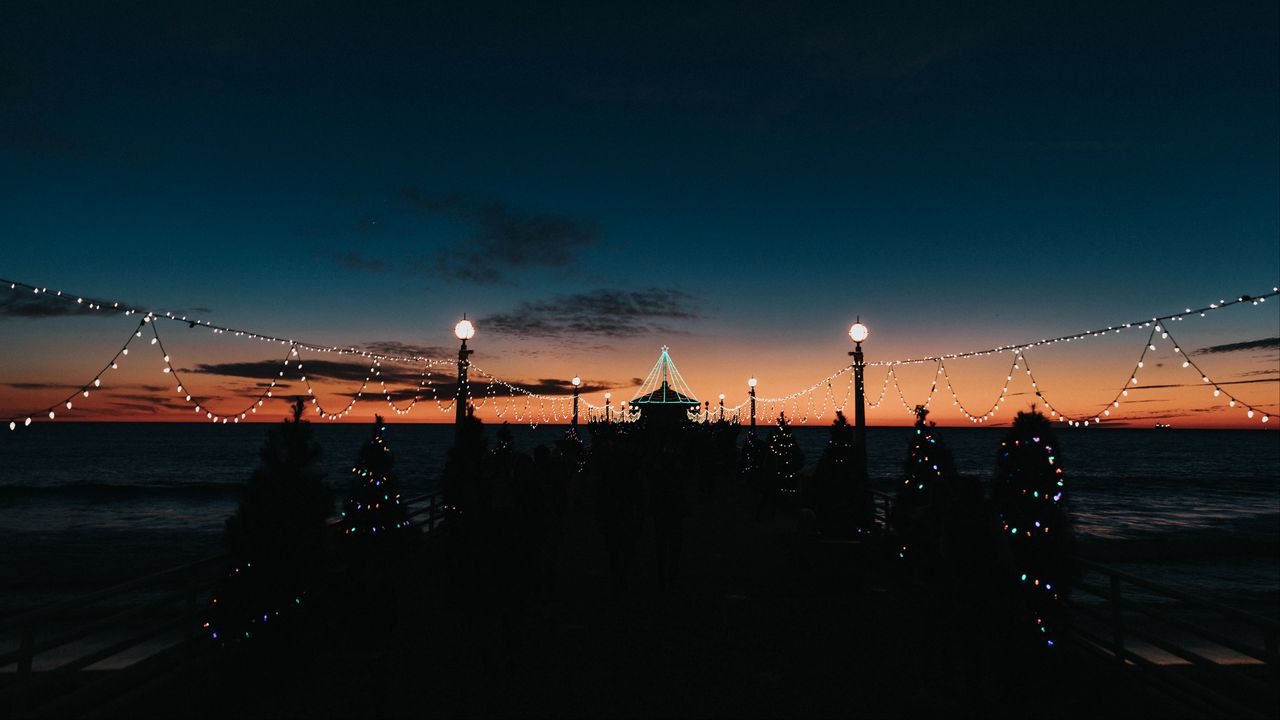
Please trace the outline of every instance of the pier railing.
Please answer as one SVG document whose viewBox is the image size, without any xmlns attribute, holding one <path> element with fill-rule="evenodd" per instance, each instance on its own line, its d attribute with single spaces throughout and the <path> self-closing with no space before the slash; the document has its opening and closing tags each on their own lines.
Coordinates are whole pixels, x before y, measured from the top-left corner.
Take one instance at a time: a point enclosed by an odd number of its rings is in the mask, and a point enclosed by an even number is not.
<svg viewBox="0 0 1280 720">
<path fill-rule="evenodd" d="M 873 510 L 873 522 L 877 529 L 881 531 L 887 531 L 889 524 L 889 519 L 894 501 L 894 496 L 886 492 L 875 490 L 867 490 L 871 498 Z"/>
<path fill-rule="evenodd" d="M 1074 633 L 1082 645 L 1124 665 L 1147 668 L 1143 675 L 1187 703 L 1207 703 L 1204 711 L 1226 711 L 1233 717 L 1274 717 L 1277 707 L 1279 621 L 1217 603 L 1092 561 L 1076 558 L 1083 576 L 1075 582 L 1070 603 L 1074 618 Z"/>
<path fill-rule="evenodd" d="M 79 671 L 107 667 L 119 670 L 152 657 L 190 648 L 195 639 L 202 597 L 206 597 L 226 559 L 217 556 L 141 577 L 41 609 L 0 620 L 0 638 L 17 646 L 0 654 L 0 669 L 6 684 L 0 687 L 0 707 L 6 708 L 11 717 L 24 717 L 38 709 L 49 716 L 65 714 L 79 702 L 90 702 L 105 685 L 121 679 L 108 672 L 85 675 Z"/>
<path fill-rule="evenodd" d="M 0 717 L 58 717 L 77 714 L 105 695 L 118 695 L 129 687 L 130 681 L 152 681 L 190 660 L 197 645 L 200 618 L 216 580 L 227 565 L 227 557 L 219 555 L 134 579 L 43 608 L 0 619 L 0 648 L 9 647 L 0 652 Z M 428 534 L 443 521 L 445 510 L 440 492 L 414 496 L 403 501 L 411 518 Z M 122 671 L 84 674 L 82 670 L 108 669 Z"/>
</svg>

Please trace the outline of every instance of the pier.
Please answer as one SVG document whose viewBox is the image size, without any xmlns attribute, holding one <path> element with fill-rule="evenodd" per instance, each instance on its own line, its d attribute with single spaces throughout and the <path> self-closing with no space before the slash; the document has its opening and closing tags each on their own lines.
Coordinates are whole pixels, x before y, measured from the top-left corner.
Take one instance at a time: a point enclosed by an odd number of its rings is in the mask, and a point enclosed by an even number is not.
<svg viewBox="0 0 1280 720">
<path fill-rule="evenodd" d="M 59 670 L 19 659 L 23 669 L 0 676 L 11 717 L 351 717 L 468 716 L 643 717 L 666 716 L 773 717 L 948 715 L 1108 716 L 1128 712 L 1172 717 L 1264 717 L 1275 704 L 1274 691 L 1233 696 L 1228 706 L 1207 690 L 1251 683 L 1266 688 L 1276 664 L 1164 666 L 1098 654 L 1098 645 L 1082 639 L 1060 654 L 1030 653 L 1011 642 L 1005 623 L 946 588 L 927 588 L 896 577 L 878 541 L 826 541 L 807 526 L 799 508 L 757 521 L 755 496 L 732 484 L 690 505 L 679 587 L 660 589 L 654 575 L 652 528 L 647 523 L 629 585 L 619 594 L 610 593 L 606 559 L 585 494 L 570 503 L 554 588 L 521 588 L 490 572 L 482 596 L 458 591 L 459 569 L 450 560 L 447 530 L 428 532 L 397 582 L 372 599 L 336 575 L 314 604 L 274 635 L 230 650 L 199 636 L 183 590 L 175 594 L 164 630 L 178 630 L 169 647 L 118 668 L 85 671 L 109 651 L 92 652 Z M 200 593 L 197 577 L 209 578 L 207 563 L 133 584 L 148 586 L 182 577 L 182 588 Z M 437 526 L 439 495 L 415 499 L 415 515 L 426 528 Z M 37 633 L 3 659 L 48 645 Z M 15 618 L 0 627 L 38 626 L 46 617 Z M 1198 693 L 1178 677 L 1205 684 Z M 133 627 L 117 616 L 114 627 Z"/>
</svg>

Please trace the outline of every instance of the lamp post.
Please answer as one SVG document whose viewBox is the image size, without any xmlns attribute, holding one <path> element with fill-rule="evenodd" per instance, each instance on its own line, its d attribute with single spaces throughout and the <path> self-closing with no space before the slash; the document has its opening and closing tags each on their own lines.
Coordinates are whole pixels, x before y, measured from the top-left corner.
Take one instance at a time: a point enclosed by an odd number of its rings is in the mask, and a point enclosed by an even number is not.
<svg viewBox="0 0 1280 720">
<path fill-rule="evenodd" d="M 468 320 L 464 313 L 464 318 L 457 323 L 454 330 L 455 335 L 461 342 L 458 356 L 457 375 L 457 390 L 455 398 L 455 438 L 467 415 L 469 400 L 468 374 L 469 362 L 468 358 L 474 351 L 467 349 L 467 340 L 474 337 L 475 331 L 474 325 Z"/>
<path fill-rule="evenodd" d="M 860 316 L 851 327 L 848 334 L 855 343 L 855 349 L 848 354 L 852 356 L 855 381 L 855 439 L 857 447 L 855 453 L 855 471 L 859 480 L 865 484 L 868 477 L 867 464 L 865 413 L 864 373 L 865 363 L 860 343 L 866 340 L 869 334 L 868 328 L 860 322 Z"/>
<path fill-rule="evenodd" d="M 720 392 L 719 397 L 719 419 L 722 423 L 724 419 L 724 408 L 725 394 Z"/>
<path fill-rule="evenodd" d="M 611 392 L 605 392 L 605 418 L 606 422 L 611 422 Z"/>
<path fill-rule="evenodd" d="M 753 376 L 748 379 L 750 402 L 750 426 L 754 434 L 756 425 L 756 391 L 757 379 Z"/>
<path fill-rule="evenodd" d="M 573 401 L 572 420 L 571 425 L 575 427 L 578 425 L 579 411 L 579 396 L 581 381 L 580 377 L 576 375 L 571 380 L 573 388 Z"/>
</svg>

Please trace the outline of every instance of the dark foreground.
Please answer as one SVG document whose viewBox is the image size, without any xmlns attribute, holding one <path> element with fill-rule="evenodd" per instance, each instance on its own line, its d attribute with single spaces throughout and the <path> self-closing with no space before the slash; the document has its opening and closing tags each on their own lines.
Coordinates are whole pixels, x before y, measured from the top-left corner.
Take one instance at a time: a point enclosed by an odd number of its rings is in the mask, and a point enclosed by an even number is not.
<svg viewBox="0 0 1280 720">
<path fill-rule="evenodd" d="M 551 588 L 532 567 L 535 589 L 529 590 L 449 564 L 449 537 L 427 538 L 413 558 L 414 571 L 381 590 L 336 583 L 323 598 L 257 641 L 230 648 L 205 647 L 185 669 L 95 709 L 90 715 L 141 717 L 367 717 L 474 716 L 655 717 L 690 716 L 744 717 L 1017 716 L 1054 717 L 1198 715 L 1197 711 L 1166 702 L 1122 670 L 1070 649 L 1053 655 L 1018 649 L 1000 620 L 987 618 L 949 588 L 926 589 L 891 577 L 870 547 L 820 543 L 798 531 L 794 512 L 756 521 L 754 500 L 741 490 L 692 506 L 677 588 L 660 589 L 654 581 L 652 531 L 646 528 L 627 590 L 611 593 L 606 560 L 590 513 L 579 503 L 569 513 L 557 581 Z"/>
</svg>

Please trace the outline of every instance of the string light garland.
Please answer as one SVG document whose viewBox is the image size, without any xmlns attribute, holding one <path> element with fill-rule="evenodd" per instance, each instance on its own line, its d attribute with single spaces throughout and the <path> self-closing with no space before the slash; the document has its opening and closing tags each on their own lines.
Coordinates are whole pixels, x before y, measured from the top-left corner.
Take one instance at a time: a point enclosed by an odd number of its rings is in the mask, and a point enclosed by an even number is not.
<svg viewBox="0 0 1280 720">
<path fill-rule="evenodd" d="M 1155 332 L 1161 328 L 1157 324 L 1152 329 L 1133 369 L 1124 385 L 1104 407 L 1090 417 L 1069 417 L 1054 406 L 1039 388 L 1039 383 L 1036 379 L 1024 354 L 1020 353 L 1017 360 L 1026 366 L 1025 372 L 1029 379 L 1037 397 L 1042 400 L 1050 411 L 1050 416 L 1074 426 L 1088 427 L 1090 423 L 1100 424 L 1104 417 L 1111 417 L 1113 409 L 1119 408 L 1121 399 L 1129 395 L 1130 390 L 1138 386 L 1138 372 L 1144 368 L 1147 353 L 1156 348 L 1152 343 Z M 1015 361 L 1015 368 L 1019 367 Z"/>
<path fill-rule="evenodd" d="M 1019 369 L 1020 355 L 1015 357 L 1006 376 L 1005 383 L 996 399 L 988 409 L 979 414 L 975 414 L 968 410 L 958 397 L 943 361 L 939 360 L 938 372 L 942 374 L 948 390 L 952 397 L 953 403 L 965 417 L 974 423 L 983 423 L 995 416 L 1005 399 L 1012 380 L 1014 371 Z"/>
<path fill-rule="evenodd" d="M 200 327 L 211 330 L 215 334 L 225 334 L 272 343 L 290 344 L 305 350 L 343 355 L 356 355 L 372 359 L 413 363 L 424 362 L 432 365 L 443 364 L 450 361 L 418 355 L 398 355 L 378 352 L 353 346 L 343 347 L 308 342 L 281 337 L 270 334 L 225 326 L 171 312 L 141 309 L 118 301 L 96 300 L 83 295 L 75 295 L 61 291 L 50 292 L 47 287 L 41 287 L 18 281 L 0 278 L 0 287 L 7 284 L 11 291 L 30 291 L 34 294 L 68 302 L 92 311 L 117 312 L 126 316 L 141 314 L 154 320 L 167 320 L 187 324 L 190 328 Z"/>
<path fill-rule="evenodd" d="M 203 413 L 210 422 L 225 424 L 229 422 L 236 425 L 250 414 L 256 414 L 258 408 L 262 406 L 266 399 L 273 397 L 274 390 L 293 358 L 297 357 L 297 347 L 291 344 L 289 350 L 281 364 L 282 369 L 278 371 L 277 377 L 272 378 L 265 389 L 245 407 L 240 411 L 228 414 L 215 413 L 199 400 L 195 399 L 187 389 L 177 370 L 173 365 L 156 328 L 155 323 L 151 321 L 150 326 L 153 336 L 152 344 L 156 344 L 163 356 L 164 372 L 172 375 L 177 385 L 177 392 L 187 402 L 193 404 L 195 412 L 199 414 Z M 302 363 L 297 363 L 299 370 Z M 148 320 L 144 317 L 144 324 Z"/>
<path fill-rule="evenodd" d="M 102 384 L 102 379 L 108 372 L 118 369 L 118 365 L 121 358 L 128 355 L 129 348 L 133 341 L 141 336 L 141 331 L 148 321 L 144 318 L 139 324 L 136 329 L 129 334 L 128 338 L 102 369 L 97 372 L 91 380 L 60 401 L 43 409 L 27 413 L 21 413 L 10 418 L 8 424 L 9 430 L 13 431 L 21 427 L 31 426 L 34 417 L 46 417 L 50 420 L 56 419 L 57 408 L 63 407 L 68 411 L 72 409 L 74 400 L 77 396 L 88 398 L 93 390 L 100 388 Z"/>
<path fill-rule="evenodd" d="M 936 392 L 937 386 L 937 377 L 942 371 L 942 361 L 938 360 L 928 395 L 922 406 L 913 406 L 908 403 L 906 399 L 896 374 L 891 372 L 893 384 L 903 407 L 910 414 L 915 416 L 919 407 L 928 409 Z"/>
<path fill-rule="evenodd" d="M 1255 306 L 1265 303 L 1268 298 L 1280 295 L 1280 287 L 1273 287 L 1270 291 L 1256 295 L 1239 295 L 1236 300 L 1228 301 L 1222 300 L 1197 309 L 1187 308 L 1182 312 L 1174 313 L 1066 335 L 985 349 L 925 357 L 870 362 L 866 365 L 894 365 L 917 364 L 942 360 L 972 358 L 1013 351 L 1021 352 L 1034 347 L 1088 338 L 1101 337 L 1109 334 L 1137 328 L 1144 329 L 1162 321 L 1180 321 L 1189 316 L 1197 315 L 1204 317 L 1210 312 L 1224 309 L 1237 304 L 1250 303 Z"/>
<path fill-rule="evenodd" d="M 1239 405 L 1243 405 L 1247 419 L 1252 419 L 1258 414 L 1262 423 L 1270 422 L 1270 416 L 1259 408 L 1246 403 L 1223 388 L 1223 384 L 1212 380 L 1187 354 L 1183 352 L 1166 328 L 1158 328 L 1174 347 L 1175 352 L 1183 356 L 1183 367 L 1188 367 L 1200 375 L 1203 385 L 1213 390 L 1213 397 L 1218 397 L 1225 394 L 1229 400 L 1229 407 L 1233 408 Z"/>
<path fill-rule="evenodd" d="M 57 419 L 59 408 L 72 409 L 76 395 L 86 397 L 101 384 L 103 375 L 128 353 L 130 343 L 141 337 L 144 326 L 151 325 L 152 345 L 158 345 L 164 358 L 163 371 L 174 376 L 179 394 L 210 422 L 236 425 L 273 396 L 278 382 L 293 361 L 317 415 L 329 420 L 346 418 L 376 378 L 383 399 L 396 415 L 408 415 L 430 390 L 440 413 L 451 412 L 457 404 L 456 396 L 445 405 L 430 378 L 432 368 L 450 361 L 418 355 L 394 355 L 360 348 L 317 344 L 216 324 L 174 313 L 143 310 L 119 302 L 94 299 L 11 280 L 1 280 L 13 292 L 26 292 L 68 302 L 91 311 L 117 312 L 125 316 L 144 315 L 134 333 L 93 380 L 59 402 L 40 411 L 19 414 L 9 419 L 10 430 L 30 425 L 35 419 Z M 1267 424 L 1271 416 L 1258 406 L 1247 404 L 1211 378 L 1184 354 L 1168 333 L 1168 324 L 1245 303 L 1257 306 L 1280 293 L 1280 287 L 1273 287 L 1268 293 L 1244 295 L 1171 314 L 1056 337 L 980 350 L 866 363 L 887 368 L 877 401 L 867 404 L 868 410 L 880 408 L 891 382 L 905 410 L 912 412 L 894 367 L 934 362 L 937 366 L 923 407 L 929 408 L 942 376 L 956 408 L 973 423 L 984 423 L 995 417 L 1007 395 L 1015 370 L 1022 370 L 1029 378 L 1036 395 L 1060 422 L 1086 426 L 1108 420 L 1131 389 L 1137 388 L 1137 371 L 1142 368 L 1146 352 L 1154 349 L 1154 333 L 1173 342 L 1175 352 L 1183 355 L 1183 366 L 1194 369 L 1216 398 L 1226 394 L 1231 408 L 1241 405 L 1247 417 Z M 224 334 L 288 346 L 289 350 L 281 368 L 262 393 L 238 413 L 216 413 L 190 395 L 164 349 L 155 323 L 164 319 Z M 1130 380 L 1107 405 L 1092 415 L 1067 415 L 1048 401 L 1024 356 L 1028 349 L 1147 328 L 1152 331 Z M 309 377 L 303 372 L 298 350 L 359 356 L 371 360 L 370 372 L 344 408 L 328 410 L 319 401 Z M 1006 352 L 1015 356 L 1001 393 L 987 410 L 975 414 L 960 402 L 945 361 L 987 356 Z M 570 416 L 569 398 L 535 393 L 471 365 L 471 370 L 486 380 L 485 389 L 479 395 L 478 408 L 495 401 L 500 387 L 507 391 L 507 406 L 494 408 L 499 418 L 513 413 L 517 422 L 525 421 L 534 426 L 559 421 Z M 842 411 L 847 405 L 853 382 L 850 364 L 805 388 L 783 396 L 756 398 L 767 416 L 777 409 L 789 409 L 802 425 L 812 418 L 822 420 L 829 407 Z M 416 392 L 405 407 L 397 406 L 380 372 L 381 362 L 424 364 Z M 619 421 L 634 421 L 638 416 L 638 408 L 627 412 L 610 411 L 587 401 L 588 419 L 608 417 Z M 837 406 L 832 382 L 847 373 L 849 377 L 843 401 Z M 723 409 L 724 416 L 740 414 L 747 401 Z M 826 396 L 815 402 L 814 394 L 820 391 Z M 531 401 L 538 401 L 536 416 Z M 523 408 L 515 399 L 523 395 Z"/>
<path fill-rule="evenodd" d="M 890 382 L 894 373 L 893 366 L 887 367 L 885 377 L 877 400 L 873 403 L 867 403 L 866 408 L 872 410 L 877 409 L 883 401 L 887 391 Z M 841 411 L 846 406 L 848 398 L 848 394 L 846 392 L 845 404 L 842 404 Z M 850 381 L 852 382 L 853 377 L 851 374 Z"/>
</svg>

